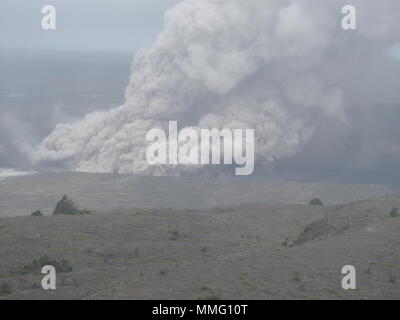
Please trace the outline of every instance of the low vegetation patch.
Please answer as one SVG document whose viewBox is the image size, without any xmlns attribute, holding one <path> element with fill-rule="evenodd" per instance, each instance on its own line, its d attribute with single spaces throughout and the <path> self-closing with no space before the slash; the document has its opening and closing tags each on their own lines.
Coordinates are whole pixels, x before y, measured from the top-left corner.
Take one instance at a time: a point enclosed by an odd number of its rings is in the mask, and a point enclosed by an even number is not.
<svg viewBox="0 0 400 320">
<path fill-rule="evenodd" d="M 32 211 L 31 216 L 35 216 L 39 217 L 40 215 L 40 217 L 44 215 L 43 214 L 40 210 L 37 210 L 33 212 Z"/>
<path fill-rule="evenodd" d="M 55 259 L 52 260 L 45 256 L 44 256 L 34 260 L 31 263 L 26 265 L 21 268 L 20 267 L 19 273 L 21 274 L 40 273 L 42 268 L 47 265 L 51 265 L 55 268 L 57 272 L 63 273 L 70 272 L 72 271 L 72 267 L 70 266 L 68 261 L 64 259 L 59 260 Z"/>
</svg>

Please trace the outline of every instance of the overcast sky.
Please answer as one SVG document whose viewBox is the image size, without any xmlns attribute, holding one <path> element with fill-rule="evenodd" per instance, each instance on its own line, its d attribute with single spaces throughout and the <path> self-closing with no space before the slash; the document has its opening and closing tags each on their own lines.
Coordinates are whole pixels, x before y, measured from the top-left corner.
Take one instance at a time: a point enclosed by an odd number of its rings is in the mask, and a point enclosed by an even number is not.
<svg viewBox="0 0 400 320">
<path fill-rule="evenodd" d="M 163 25 L 163 15 L 166 11 L 180 1 L 178 0 L 58 0 L 0 0 L 0 47 L 13 48 L 46 49 L 86 50 L 115 51 L 135 51 L 140 48 L 150 46 Z M 57 12 L 57 31 L 44 31 L 41 27 L 41 21 L 42 17 L 41 10 L 44 5 L 55 5 Z"/>
</svg>

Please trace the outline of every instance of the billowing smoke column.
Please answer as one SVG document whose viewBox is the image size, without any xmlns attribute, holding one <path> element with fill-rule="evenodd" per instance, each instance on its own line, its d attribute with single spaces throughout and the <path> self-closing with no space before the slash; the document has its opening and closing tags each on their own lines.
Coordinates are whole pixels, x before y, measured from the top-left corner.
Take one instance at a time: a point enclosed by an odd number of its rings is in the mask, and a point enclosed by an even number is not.
<svg viewBox="0 0 400 320">
<path fill-rule="evenodd" d="M 126 101 L 122 106 L 108 111 L 89 114 L 79 122 L 59 125 L 41 144 L 34 160 L 64 160 L 72 170 L 95 172 L 113 172 L 160 175 L 169 174 L 177 175 L 187 170 L 197 170 L 198 166 L 193 167 L 171 166 L 149 166 L 145 156 L 148 145 L 145 139 L 147 131 L 153 128 L 168 129 L 168 120 L 177 120 L 181 127 L 214 128 L 248 128 L 255 129 L 256 162 L 262 164 L 267 164 L 277 159 L 295 154 L 312 137 L 316 124 L 314 115 L 329 116 L 344 122 L 346 101 L 341 86 L 341 79 L 348 75 L 340 67 L 344 56 L 351 55 L 353 42 L 378 42 L 385 45 L 391 41 L 388 37 L 395 21 L 389 16 L 379 17 L 379 3 L 370 5 L 367 11 L 364 1 L 351 1 L 363 7 L 362 14 L 364 21 L 356 31 L 345 31 L 340 27 L 342 1 L 274 0 L 185 0 L 165 14 L 165 27 L 152 47 L 138 52 L 134 59 L 130 81 L 126 91 Z M 385 13 L 398 9 L 397 1 L 389 1 L 390 9 Z"/>
</svg>

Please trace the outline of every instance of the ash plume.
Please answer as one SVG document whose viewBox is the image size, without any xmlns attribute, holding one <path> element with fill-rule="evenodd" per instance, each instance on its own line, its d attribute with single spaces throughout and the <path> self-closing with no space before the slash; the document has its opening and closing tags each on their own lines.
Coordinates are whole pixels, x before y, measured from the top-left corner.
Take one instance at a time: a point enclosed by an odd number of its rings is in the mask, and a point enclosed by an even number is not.
<svg viewBox="0 0 400 320">
<path fill-rule="evenodd" d="M 399 26 L 395 14 L 400 9 L 398 1 L 384 0 L 385 4 L 369 1 L 351 1 L 358 9 L 358 28 L 354 31 L 344 31 L 341 27 L 341 7 L 346 4 L 342 1 L 278 0 L 184 0 L 165 14 L 165 26 L 152 47 L 139 51 L 134 58 L 130 80 L 125 93 L 125 103 L 118 108 L 86 115 L 82 120 L 72 123 L 60 123 L 31 156 L 35 162 L 54 160 L 66 162 L 68 169 L 91 172 L 113 172 L 152 175 L 178 175 L 184 172 L 199 170 L 198 166 L 149 166 L 146 160 L 146 133 L 152 128 L 162 128 L 167 131 L 169 120 L 177 120 L 180 127 L 255 129 L 256 164 L 267 165 L 278 159 L 293 156 L 311 139 L 322 118 L 347 124 L 346 110 L 353 98 L 343 86 L 350 84 L 347 79 L 366 66 L 358 62 L 358 56 L 367 57 L 372 65 L 382 52 L 400 40 L 394 36 Z"/>
</svg>

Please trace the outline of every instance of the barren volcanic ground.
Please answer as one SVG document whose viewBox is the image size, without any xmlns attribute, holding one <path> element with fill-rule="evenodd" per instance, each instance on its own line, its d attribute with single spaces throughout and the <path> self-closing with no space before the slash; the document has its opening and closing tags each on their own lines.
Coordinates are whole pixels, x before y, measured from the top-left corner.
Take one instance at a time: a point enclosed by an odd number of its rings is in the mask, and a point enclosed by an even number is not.
<svg viewBox="0 0 400 320">
<path fill-rule="evenodd" d="M 30 215 L 28 209 L 43 209 L 46 214 L 61 196 L 60 191 L 76 196 L 77 202 L 97 211 L 89 215 L 69 216 L 63 215 L 36 217 L 28 216 L 0 218 L 0 295 L 1 299 L 385 299 L 400 299 L 400 217 L 390 217 L 391 208 L 400 207 L 400 196 L 383 194 L 391 190 L 376 186 L 351 186 L 278 183 L 266 185 L 248 182 L 240 186 L 223 188 L 216 182 L 205 189 L 206 184 L 159 179 L 109 175 L 56 174 L 56 179 L 49 174 L 46 179 L 35 176 L 8 179 L 1 186 L 0 209 L 8 215 Z M 57 263 L 57 290 L 47 292 L 41 288 L 40 260 Z M 342 266 L 354 265 L 357 271 L 357 290 L 346 291 L 341 288 Z M 139 182 L 149 190 L 153 190 L 154 204 L 139 201 L 144 194 L 137 191 Z M 309 206 L 303 203 L 316 195 L 327 202 L 327 206 Z M 374 198 L 343 204 L 334 204 L 350 198 L 361 198 L 366 196 Z M 128 194 L 134 195 L 129 209 Z M 125 188 L 133 185 L 133 179 L 137 189 Z M 191 203 L 190 209 L 179 208 Z M 178 201 L 172 203 L 172 194 Z M 247 196 L 241 192 L 247 188 Z M 260 198 L 264 191 L 265 199 Z"/>
<path fill-rule="evenodd" d="M 131 175 L 58 172 L 60 173 L 40 173 L 28 176 L 12 177 L 0 181 L 0 217 L 21 216 L 29 215 L 34 210 L 39 209 L 46 214 L 52 214 L 55 205 L 65 193 L 71 197 L 83 207 L 98 211 L 139 208 L 208 209 L 219 206 L 230 206 L 245 203 L 259 202 L 301 204 L 307 204 L 312 198 L 319 197 L 327 204 L 341 204 L 386 195 L 393 194 L 393 190 L 387 186 L 373 185 L 329 184 L 319 183 L 299 183 L 284 181 L 269 181 L 241 178 L 202 179 L 171 177 L 143 177 Z"/>
</svg>

